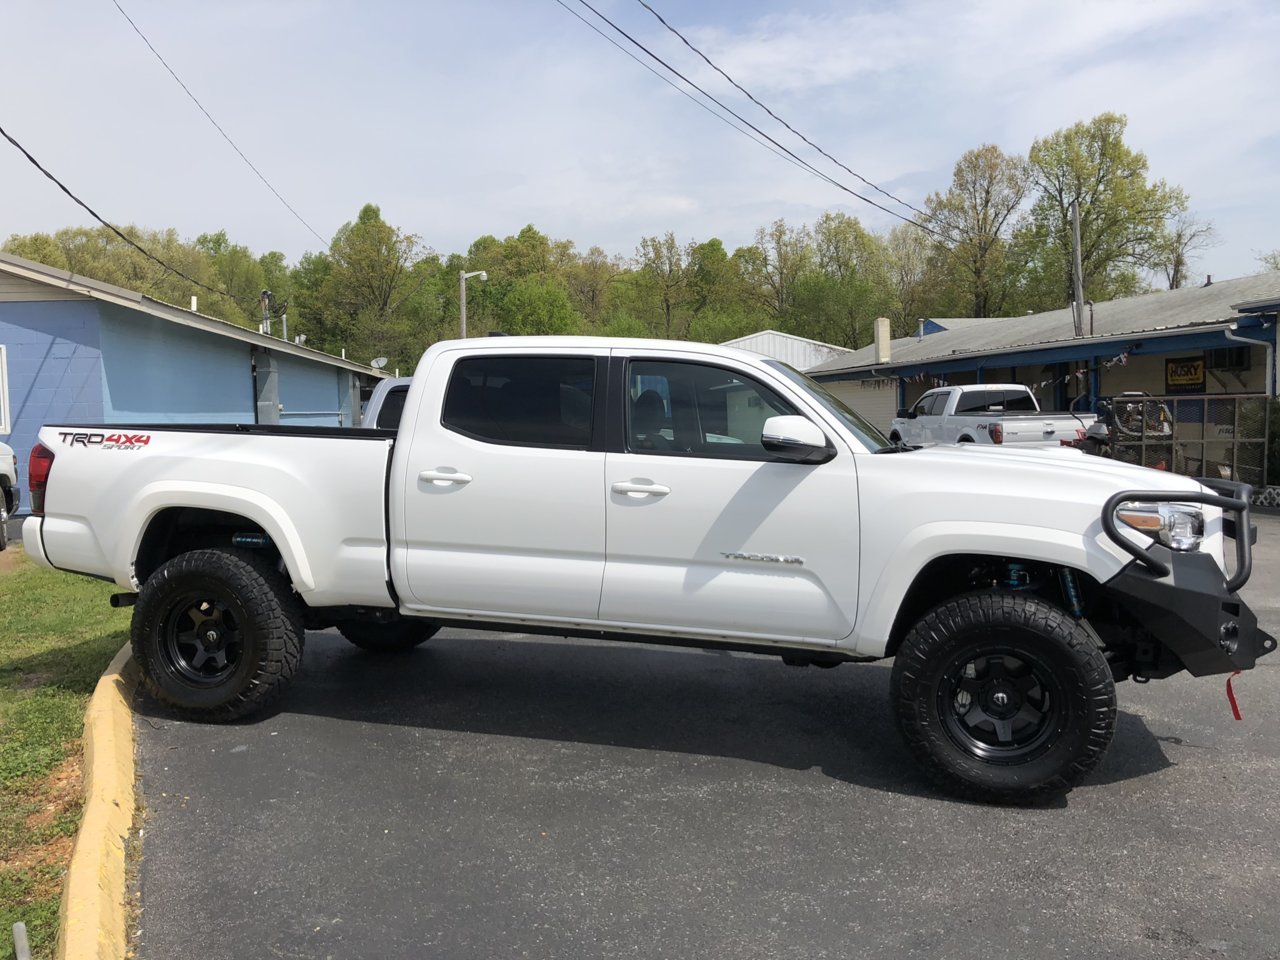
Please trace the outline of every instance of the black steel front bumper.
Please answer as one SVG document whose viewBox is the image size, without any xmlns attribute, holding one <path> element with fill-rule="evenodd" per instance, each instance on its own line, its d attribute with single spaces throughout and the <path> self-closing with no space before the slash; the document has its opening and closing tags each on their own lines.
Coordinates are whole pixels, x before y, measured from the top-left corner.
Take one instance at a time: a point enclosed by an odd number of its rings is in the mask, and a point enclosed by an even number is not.
<svg viewBox="0 0 1280 960">
<path fill-rule="evenodd" d="M 1237 593 L 1252 573 L 1252 546 L 1256 539 L 1256 528 L 1250 521 L 1250 486 L 1230 481 L 1201 480 L 1216 493 L 1193 493 L 1162 491 L 1125 491 L 1108 499 L 1101 520 L 1108 536 L 1136 560 L 1102 586 L 1158 641 L 1173 654 L 1191 674 L 1198 676 L 1252 669 L 1258 657 L 1276 650 L 1277 640 L 1258 628 L 1256 616 Z M 1223 534 L 1236 542 L 1236 572 L 1228 579 L 1210 554 L 1175 552 L 1155 542 L 1145 550 L 1119 530 L 1114 512 L 1123 502 L 1152 502 L 1201 503 L 1223 509 Z"/>
</svg>

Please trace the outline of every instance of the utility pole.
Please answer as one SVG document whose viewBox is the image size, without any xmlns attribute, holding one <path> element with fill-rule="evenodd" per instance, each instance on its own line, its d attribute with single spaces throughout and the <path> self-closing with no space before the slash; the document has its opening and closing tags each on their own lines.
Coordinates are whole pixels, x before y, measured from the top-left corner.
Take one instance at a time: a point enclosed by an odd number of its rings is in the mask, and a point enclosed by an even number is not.
<svg viewBox="0 0 1280 960">
<path fill-rule="evenodd" d="M 1080 229 L 1078 201 L 1073 200 L 1071 204 L 1072 231 L 1073 243 L 1073 280 L 1074 302 L 1074 329 L 1076 337 L 1083 337 L 1083 296 Z"/>
<path fill-rule="evenodd" d="M 466 280 L 472 277 L 479 277 L 481 281 L 487 281 L 487 273 L 483 271 L 469 271 L 461 270 L 459 274 L 460 318 L 460 337 L 464 339 L 467 337 L 466 318 Z"/>
<path fill-rule="evenodd" d="M 262 313 L 262 324 L 260 332 L 270 336 L 270 308 L 272 295 L 269 290 L 264 289 L 260 295 L 260 301 Z"/>
</svg>

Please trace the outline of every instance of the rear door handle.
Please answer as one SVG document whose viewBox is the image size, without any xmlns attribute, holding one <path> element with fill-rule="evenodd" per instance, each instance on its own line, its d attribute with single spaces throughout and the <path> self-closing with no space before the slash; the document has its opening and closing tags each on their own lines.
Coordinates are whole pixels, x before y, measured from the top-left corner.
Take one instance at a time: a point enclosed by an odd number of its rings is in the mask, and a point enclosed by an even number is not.
<svg viewBox="0 0 1280 960">
<path fill-rule="evenodd" d="M 439 468 L 431 470 L 425 470 L 419 473 L 419 480 L 431 483 L 438 486 L 455 485 L 464 485 L 472 481 L 472 476 L 445 468 Z"/>
<path fill-rule="evenodd" d="M 660 497 L 669 494 L 672 490 L 667 486 L 645 481 L 632 481 L 615 482 L 610 489 L 615 493 L 624 494 L 634 498 L 638 498 L 646 496 Z"/>
</svg>

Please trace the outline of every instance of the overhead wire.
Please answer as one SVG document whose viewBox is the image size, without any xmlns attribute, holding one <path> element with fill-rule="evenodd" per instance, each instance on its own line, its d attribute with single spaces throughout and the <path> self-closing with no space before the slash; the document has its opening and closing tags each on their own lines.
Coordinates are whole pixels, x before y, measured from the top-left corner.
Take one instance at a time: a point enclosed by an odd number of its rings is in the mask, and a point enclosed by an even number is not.
<svg viewBox="0 0 1280 960">
<path fill-rule="evenodd" d="M 555 2 L 613 46 L 673 89 L 710 114 L 744 136 L 768 150 L 776 156 L 798 168 L 810 172 L 803 164 L 793 159 L 735 123 L 729 118 L 713 109 L 627 49 L 568 5 L 564 0 L 555 0 Z"/>
<path fill-rule="evenodd" d="M 807 170 L 838 189 L 895 218 L 917 227 L 943 241 L 955 243 L 953 238 L 913 218 L 904 215 L 862 194 L 817 168 L 690 79 L 639 41 L 585 0 L 577 1 L 629 42 L 682 81 L 794 160 Z"/>
<path fill-rule="evenodd" d="M 209 121 L 258 178 L 298 221 L 323 245 L 327 247 L 328 243 L 298 212 L 267 179 L 249 159 L 241 149 L 214 118 L 168 63 L 117 0 L 110 1 L 178 84 Z"/>
<path fill-rule="evenodd" d="M 167 271 L 206 291 L 225 297 L 244 306 L 248 305 L 252 302 L 236 297 L 225 290 L 216 288 L 193 277 L 173 266 L 154 254 L 100 215 L 44 166 L 15 138 L 0 125 L 0 134 L 24 156 L 39 171 L 93 218 L 134 249 Z"/>
<path fill-rule="evenodd" d="M 863 183 L 887 198 L 932 221 L 938 221 L 934 216 L 891 193 L 837 159 L 790 124 L 761 101 L 713 61 L 671 24 L 645 0 L 635 0 L 651 14 L 670 32 L 709 66 L 772 118 L 827 159 Z"/>
</svg>

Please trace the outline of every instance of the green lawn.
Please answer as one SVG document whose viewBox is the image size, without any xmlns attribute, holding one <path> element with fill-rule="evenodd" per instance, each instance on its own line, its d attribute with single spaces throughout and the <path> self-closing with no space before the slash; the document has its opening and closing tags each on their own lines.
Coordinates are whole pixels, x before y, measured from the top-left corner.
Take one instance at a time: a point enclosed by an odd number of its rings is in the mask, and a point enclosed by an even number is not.
<svg viewBox="0 0 1280 960">
<path fill-rule="evenodd" d="M 110 608 L 106 598 L 118 589 L 108 584 L 38 568 L 24 557 L 19 546 L 0 554 L 0 959 L 13 957 L 11 925 L 20 920 L 26 922 L 35 958 L 52 956 L 63 875 L 80 815 L 80 739 L 86 702 L 104 668 L 128 638 L 129 611 Z"/>
</svg>

